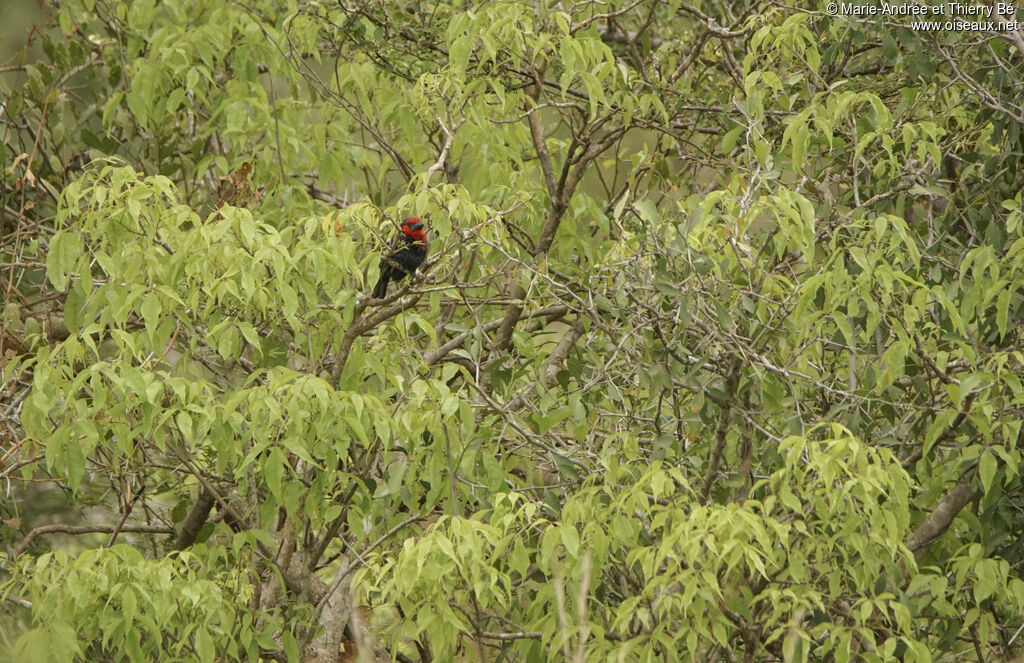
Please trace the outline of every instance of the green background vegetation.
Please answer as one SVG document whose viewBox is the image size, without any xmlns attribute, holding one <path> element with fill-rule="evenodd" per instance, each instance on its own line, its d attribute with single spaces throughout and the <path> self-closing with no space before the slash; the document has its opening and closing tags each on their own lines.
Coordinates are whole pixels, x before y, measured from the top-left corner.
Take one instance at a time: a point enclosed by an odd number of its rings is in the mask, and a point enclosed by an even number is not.
<svg viewBox="0 0 1024 663">
<path fill-rule="evenodd" d="M 69 0 L 3 8 L 0 283 L 5 295 L 0 352 L 0 644 L 15 661 L 306 661 L 381 660 L 422 661 L 1009 661 L 1024 646 L 1022 372 L 1024 37 L 1021 33 L 911 31 L 909 21 L 827 16 L 824 3 L 627 0 L 552 2 Z M 367 297 L 398 220 L 415 213 L 429 221 L 431 249 L 421 273 L 375 301 Z"/>
</svg>

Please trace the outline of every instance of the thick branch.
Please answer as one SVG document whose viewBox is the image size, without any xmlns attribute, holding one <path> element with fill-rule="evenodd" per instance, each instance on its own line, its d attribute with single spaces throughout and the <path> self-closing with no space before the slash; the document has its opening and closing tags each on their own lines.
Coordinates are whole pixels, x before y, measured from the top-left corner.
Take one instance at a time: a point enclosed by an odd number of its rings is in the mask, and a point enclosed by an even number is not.
<svg viewBox="0 0 1024 663">
<path fill-rule="evenodd" d="M 552 208 L 548 214 L 546 223 L 532 253 L 536 257 L 547 252 L 553 242 L 561 221 L 574 193 L 586 170 L 587 166 L 625 133 L 625 128 L 621 127 L 610 131 L 598 141 L 594 143 L 579 157 L 578 161 L 569 172 L 565 180 L 552 198 Z"/>
<path fill-rule="evenodd" d="M 944 534 L 963 507 L 973 498 L 975 490 L 971 487 L 969 479 L 965 479 L 953 487 L 906 541 L 906 545 L 914 554 L 916 560 L 920 561 L 927 552 L 930 545 Z"/>
<path fill-rule="evenodd" d="M 556 382 L 558 372 L 567 358 L 572 348 L 584 332 L 583 320 L 579 319 L 568 329 L 551 354 L 548 359 L 545 378 L 546 382 L 549 387 Z"/>
<path fill-rule="evenodd" d="M 738 359 L 733 362 L 732 368 L 725 381 L 724 389 L 726 396 L 725 402 L 720 405 L 721 409 L 716 427 L 715 434 L 708 467 L 705 474 L 702 495 L 702 503 L 706 504 L 709 500 L 713 481 L 719 470 L 722 453 L 724 449 L 729 425 L 731 419 L 732 401 L 738 387 L 740 374 L 740 363 Z"/>
<path fill-rule="evenodd" d="M 437 122 L 446 136 L 446 138 L 437 160 L 428 168 L 425 174 L 423 185 L 425 191 L 434 173 L 444 168 L 446 164 L 451 147 L 453 143 L 456 132 L 461 125 L 462 121 L 449 130 L 438 117 Z"/>
<path fill-rule="evenodd" d="M 512 297 L 520 302 L 510 305 L 501 323 L 493 345 L 491 354 L 492 358 L 496 358 L 511 342 L 512 335 L 523 311 L 522 300 L 526 297 L 526 292 L 520 285 L 515 284 L 511 293 Z"/>
<path fill-rule="evenodd" d="M 558 199 L 558 193 L 557 182 L 547 148 L 540 116 L 537 109 L 533 108 L 528 113 L 528 121 L 532 140 L 541 165 L 549 195 L 553 203 Z"/>
<path fill-rule="evenodd" d="M 559 183 L 556 179 L 547 148 L 539 115 L 534 109 L 528 116 L 532 139 L 540 161 L 551 200 L 552 206 L 547 215 L 546 223 L 531 253 L 536 258 L 547 252 L 551 245 L 574 192 L 582 178 L 588 164 L 599 155 L 626 131 L 623 127 L 610 131 L 586 150 L 571 169 L 563 182 Z M 493 359 L 511 343 L 512 335 L 523 311 L 523 303 L 516 303 L 509 306 L 500 326 L 491 353 Z M 514 299 L 521 300 L 526 296 L 525 290 L 517 284 L 512 293 Z"/>
<path fill-rule="evenodd" d="M 197 499 L 184 521 L 180 532 L 174 546 L 174 550 L 183 550 L 194 543 L 202 526 L 207 522 L 210 512 L 216 500 L 214 495 L 205 488 L 201 488 Z"/>
<path fill-rule="evenodd" d="M 477 332 L 479 328 L 472 328 L 460 333 L 442 345 L 424 355 L 424 361 L 431 365 L 438 363 L 454 350 L 460 347 Z M 547 317 L 554 320 L 564 316 L 570 309 L 565 305 L 555 305 L 544 309 L 523 315 L 522 318 L 536 318 Z M 502 326 L 504 320 L 500 319 L 485 323 L 479 329 L 486 333 L 494 330 Z"/>
<path fill-rule="evenodd" d="M 175 534 L 175 530 L 171 527 L 159 525 L 124 525 L 119 528 L 113 525 L 94 525 L 72 526 L 60 524 L 35 527 L 28 534 L 16 548 L 14 554 L 16 556 L 20 555 L 31 545 L 34 540 L 40 536 L 56 533 L 75 535 L 94 533 L 112 533 L 116 531 L 134 533 L 163 534 Z"/>
</svg>

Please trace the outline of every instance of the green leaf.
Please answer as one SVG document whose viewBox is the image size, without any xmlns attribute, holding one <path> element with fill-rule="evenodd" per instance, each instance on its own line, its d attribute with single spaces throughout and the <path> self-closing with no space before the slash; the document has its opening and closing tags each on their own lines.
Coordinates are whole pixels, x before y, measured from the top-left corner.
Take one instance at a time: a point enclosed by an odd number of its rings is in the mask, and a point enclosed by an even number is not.
<svg viewBox="0 0 1024 663">
<path fill-rule="evenodd" d="M 178 412 L 175 417 L 175 421 L 183 437 L 187 442 L 191 442 L 194 438 L 193 423 L 192 417 L 187 412 Z"/>
<path fill-rule="evenodd" d="M 148 113 L 148 108 L 146 103 L 142 96 L 133 89 L 127 92 L 125 99 L 128 108 L 142 127 L 147 127 Z"/>
<path fill-rule="evenodd" d="M 958 414 L 955 410 L 948 409 L 940 412 L 935 418 L 926 433 L 923 450 L 923 455 L 927 457 L 932 447 L 938 439 L 947 429 Z"/>
<path fill-rule="evenodd" d="M 645 199 L 640 201 L 635 205 L 642 218 L 649 223 L 656 223 L 659 217 L 657 208 L 654 202 L 648 199 Z"/>
<path fill-rule="evenodd" d="M 996 321 L 1001 341 L 1005 336 L 1008 325 L 1008 312 L 1009 306 L 1013 293 L 1013 289 L 1007 288 L 1001 291 L 998 297 L 996 311 L 997 309 Z"/>
<path fill-rule="evenodd" d="M 65 451 L 65 461 L 68 480 L 74 492 L 77 492 L 80 482 L 85 470 L 86 460 L 86 455 L 83 446 L 84 440 L 80 440 L 76 438 L 69 441 Z"/>
<path fill-rule="evenodd" d="M 50 281 L 57 290 L 62 291 L 66 289 L 70 272 L 73 268 L 79 251 L 78 242 L 75 235 L 62 230 L 57 232 L 51 240 L 46 262 L 47 276 Z"/>
<path fill-rule="evenodd" d="M 991 451 L 986 450 L 981 456 L 979 463 L 978 473 L 985 493 L 989 492 L 998 467 L 998 462 L 994 455 Z"/>
<path fill-rule="evenodd" d="M 559 527 L 561 535 L 561 541 L 569 555 L 575 558 L 579 558 L 579 550 L 580 540 L 579 533 L 575 527 L 568 524 Z"/>
<path fill-rule="evenodd" d="M 263 346 L 260 338 L 253 325 L 247 321 L 240 321 L 237 325 L 248 344 L 259 353 L 262 353 L 262 348 Z"/>
<path fill-rule="evenodd" d="M 146 659 L 141 646 L 140 633 L 137 629 L 129 628 L 126 634 L 125 641 L 125 645 L 129 659 L 134 663 L 143 663 Z"/>
<path fill-rule="evenodd" d="M 82 311 L 85 305 L 86 297 L 82 289 L 82 284 L 80 280 L 74 284 L 68 289 L 68 293 L 65 301 L 64 312 L 65 324 L 70 333 L 74 333 L 78 331 L 82 324 Z"/>
<path fill-rule="evenodd" d="M 741 134 L 744 132 L 746 126 L 738 125 L 725 134 L 722 139 L 722 150 L 725 154 L 732 150 Z"/>
<path fill-rule="evenodd" d="M 148 294 L 143 296 L 143 301 L 141 307 L 141 313 L 147 330 L 151 332 L 155 332 L 159 324 L 162 307 L 158 296 L 154 294 Z"/>
<path fill-rule="evenodd" d="M 792 137 L 792 168 L 795 173 L 799 173 L 803 170 L 804 160 L 809 139 L 809 132 L 806 122 L 801 122 L 794 131 Z"/>
<path fill-rule="evenodd" d="M 300 661 L 301 659 L 298 643 L 293 635 L 290 631 L 286 630 L 281 633 L 281 639 L 288 661 Z"/>
<path fill-rule="evenodd" d="M 202 663 L 212 663 L 216 655 L 216 650 L 213 639 L 209 632 L 204 628 L 200 627 L 195 634 L 195 645 L 199 658 Z"/>
<path fill-rule="evenodd" d="M 976 579 L 974 586 L 974 599 L 979 603 L 989 598 L 994 593 L 999 582 L 999 574 L 996 561 L 991 559 L 983 559 L 978 561 L 974 568 Z"/>
</svg>

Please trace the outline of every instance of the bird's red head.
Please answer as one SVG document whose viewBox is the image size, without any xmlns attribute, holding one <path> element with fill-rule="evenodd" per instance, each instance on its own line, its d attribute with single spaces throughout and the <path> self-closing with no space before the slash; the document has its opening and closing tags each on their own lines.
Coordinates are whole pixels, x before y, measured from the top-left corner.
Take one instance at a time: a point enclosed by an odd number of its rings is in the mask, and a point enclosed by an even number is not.
<svg viewBox="0 0 1024 663">
<path fill-rule="evenodd" d="M 401 230 L 403 234 L 415 241 L 418 246 L 422 247 L 421 250 L 425 251 L 427 246 L 426 229 L 424 222 L 418 217 L 413 216 L 407 219 L 403 222 Z"/>
</svg>

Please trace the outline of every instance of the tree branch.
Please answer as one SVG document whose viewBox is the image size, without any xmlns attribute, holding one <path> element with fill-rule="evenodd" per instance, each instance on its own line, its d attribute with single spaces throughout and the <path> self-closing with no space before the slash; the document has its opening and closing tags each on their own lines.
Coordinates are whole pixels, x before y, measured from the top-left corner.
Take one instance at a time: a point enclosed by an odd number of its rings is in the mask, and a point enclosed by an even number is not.
<svg viewBox="0 0 1024 663">
<path fill-rule="evenodd" d="M 726 438 L 731 418 L 732 400 L 738 387 L 740 374 L 740 359 L 733 359 L 733 364 L 729 373 L 726 378 L 724 388 L 726 399 L 720 406 L 721 408 L 715 432 L 715 437 L 711 451 L 708 467 L 704 479 L 704 484 L 702 492 L 702 503 L 707 504 L 709 500 L 713 481 L 719 470 L 722 453 L 726 442 Z"/>
<path fill-rule="evenodd" d="M 35 539 L 41 536 L 57 533 L 76 535 L 95 533 L 112 533 L 116 531 L 132 533 L 165 534 L 175 534 L 174 528 L 160 525 L 124 525 L 119 527 L 112 525 L 94 525 L 72 526 L 61 524 L 56 524 L 37 527 L 30 531 L 14 551 L 15 557 L 26 551 Z"/>
<path fill-rule="evenodd" d="M 927 552 L 930 545 L 943 535 L 960 511 L 973 497 L 975 492 L 970 483 L 969 476 L 953 487 L 906 541 L 906 545 L 914 554 L 916 560 L 920 561 Z"/>
<path fill-rule="evenodd" d="M 578 319 L 566 332 L 548 358 L 545 379 L 548 386 L 553 385 L 556 381 L 558 372 L 567 358 L 572 348 L 584 332 L 583 319 Z"/>
<path fill-rule="evenodd" d="M 210 512 L 215 502 L 215 498 L 211 491 L 204 488 L 200 488 L 199 494 L 184 522 L 173 547 L 177 550 L 183 550 L 194 543 L 202 526 L 207 522 Z"/>
</svg>

